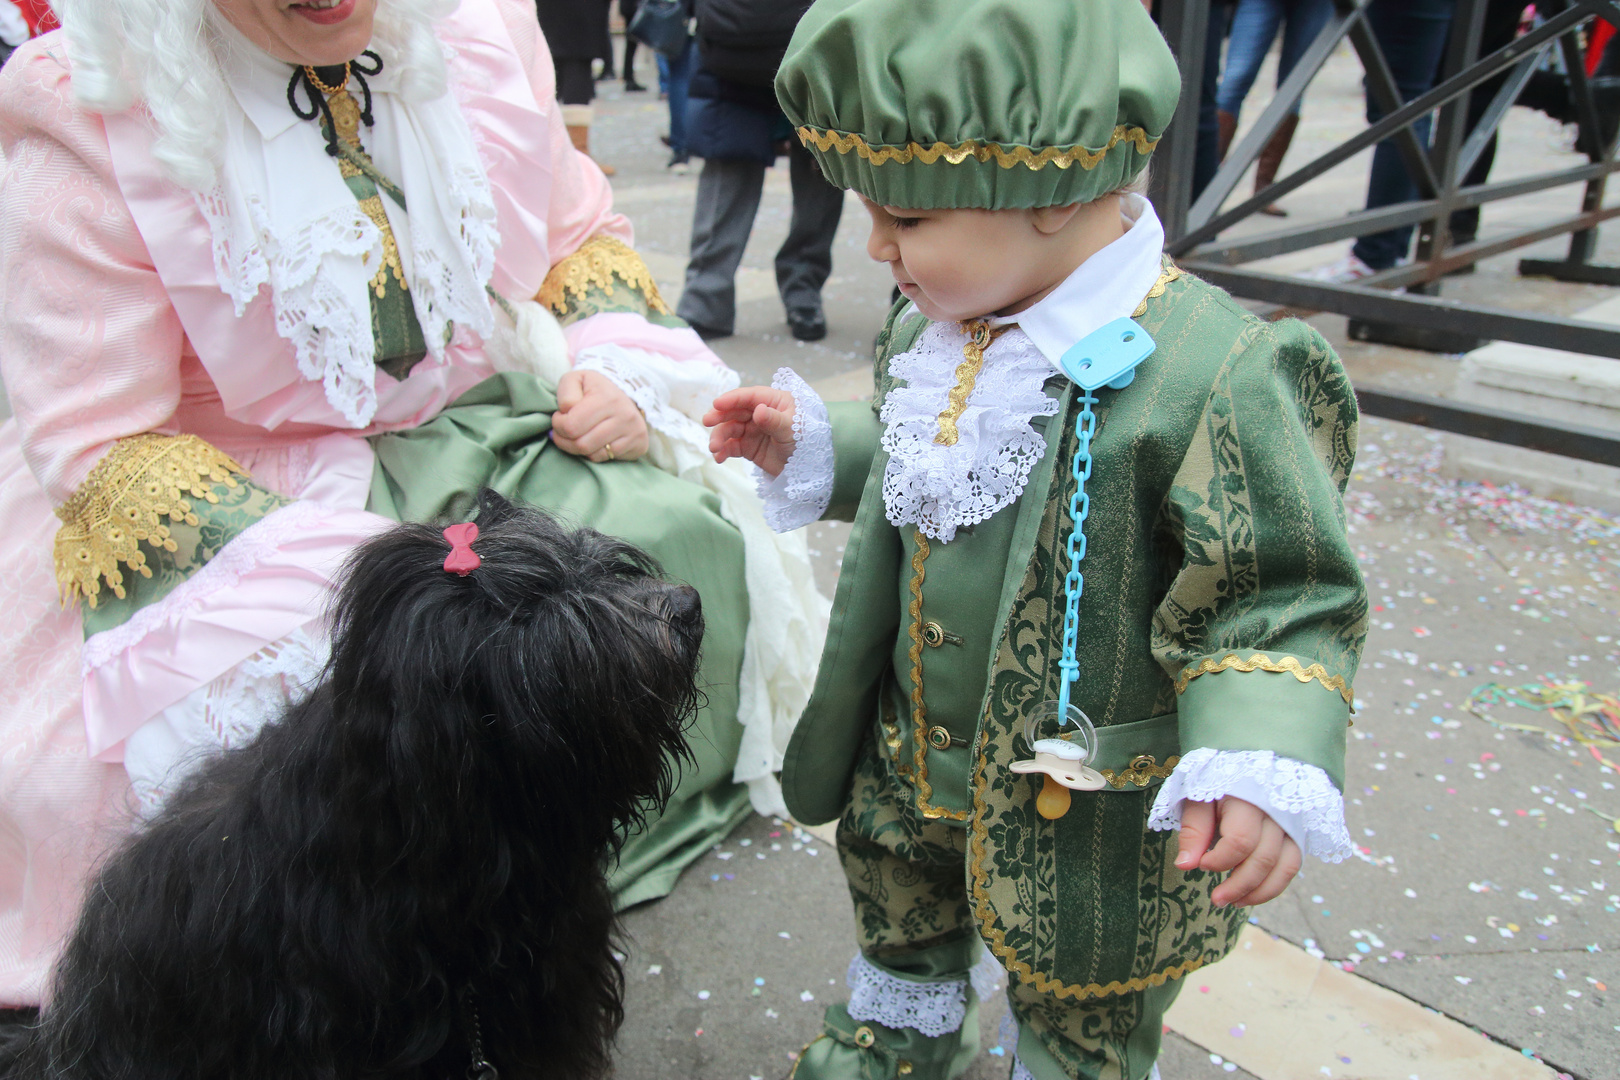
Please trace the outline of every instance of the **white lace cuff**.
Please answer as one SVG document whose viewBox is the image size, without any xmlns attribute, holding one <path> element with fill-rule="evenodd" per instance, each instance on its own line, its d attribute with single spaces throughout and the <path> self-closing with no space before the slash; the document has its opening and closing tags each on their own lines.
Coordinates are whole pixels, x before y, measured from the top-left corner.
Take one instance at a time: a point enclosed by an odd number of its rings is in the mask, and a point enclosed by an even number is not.
<svg viewBox="0 0 1620 1080">
<path fill-rule="evenodd" d="M 793 428 L 795 449 L 780 474 L 773 479 L 755 466 L 756 483 L 767 523 L 778 533 L 801 528 L 819 520 L 830 502 L 834 480 L 834 454 L 831 427 L 826 405 L 815 391 L 789 367 L 777 369 L 771 384 L 773 389 L 787 390 L 796 401 Z"/>
<path fill-rule="evenodd" d="M 1149 826 L 1158 830 L 1175 830 L 1180 828 L 1183 801 L 1213 801 L 1229 795 L 1246 800 L 1268 813 L 1309 857 L 1314 855 L 1326 862 L 1338 863 L 1355 853 L 1346 828 L 1343 797 L 1323 769 L 1267 751 L 1224 751 L 1201 747 L 1184 755 L 1160 790 L 1150 814 Z"/>
<path fill-rule="evenodd" d="M 966 1014 L 969 986 L 980 1000 L 985 999 L 998 987 L 1002 969 L 987 952 L 966 978 L 927 982 L 915 981 L 893 974 L 873 964 L 860 952 L 850 962 L 846 978 L 851 991 L 847 1013 L 856 1021 L 875 1022 L 894 1029 L 909 1028 L 931 1037 L 938 1037 L 960 1029 Z"/>
<path fill-rule="evenodd" d="M 707 445 L 707 436 L 697 419 L 715 396 L 736 386 L 737 378 L 732 370 L 702 361 L 681 361 L 638 347 L 598 342 L 583 349 L 574 357 L 574 370 L 599 372 L 627 394 L 644 415 L 649 428 L 671 438 Z"/>
</svg>

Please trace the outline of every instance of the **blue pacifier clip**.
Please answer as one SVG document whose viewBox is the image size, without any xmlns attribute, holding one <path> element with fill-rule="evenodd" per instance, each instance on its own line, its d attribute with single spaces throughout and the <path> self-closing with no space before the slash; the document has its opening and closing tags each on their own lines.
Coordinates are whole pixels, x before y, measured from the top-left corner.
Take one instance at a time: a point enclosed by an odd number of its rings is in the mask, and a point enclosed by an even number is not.
<svg viewBox="0 0 1620 1080">
<path fill-rule="evenodd" d="M 1065 580 L 1066 602 L 1062 656 L 1059 665 L 1062 673 L 1057 712 L 1060 726 L 1069 719 L 1071 689 L 1078 676 L 1077 647 L 1078 603 L 1084 586 L 1080 566 L 1086 552 L 1084 525 L 1090 508 L 1085 486 L 1093 471 L 1090 447 L 1097 419 L 1092 407 L 1100 403 L 1094 392 L 1101 388 L 1123 389 L 1132 382 L 1136 368 L 1156 350 L 1151 336 L 1131 318 L 1120 317 L 1092 332 L 1065 352 L 1059 363 L 1064 373 L 1079 386 L 1081 409 L 1075 428 L 1077 445 L 1070 473 L 1078 484 L 1068 509 L 1072 527 L 1067 543 L 1069 567 Z"/>
</svg>

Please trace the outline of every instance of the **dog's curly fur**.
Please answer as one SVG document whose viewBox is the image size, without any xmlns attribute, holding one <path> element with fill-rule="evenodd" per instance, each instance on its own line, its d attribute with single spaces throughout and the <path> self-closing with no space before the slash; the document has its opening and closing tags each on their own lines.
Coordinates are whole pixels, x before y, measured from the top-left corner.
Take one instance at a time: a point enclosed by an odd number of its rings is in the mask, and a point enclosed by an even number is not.
<svg viewBox="0 0 1620 1080">
<path fill-rule="evenodd" d="M 659 581 L 650 558 L 624 542 L 587 530 L 567 531 L 546 515 L 481 494 L 477 569 L 464 578 L 441 569 L 448 547 L 438 527 L 399 525 L 362 546 L 351 559 L 333 609 L 331 657 L 320 685 L 246 746 L 208 763 L 98 872 L 38 1023 L 12 1045 L 10 1075 L 38 1080 L 442 1080 L 467 1074 L 474 1009 L 487 1056 L 506 1078 L 588 1078 L 606 1074 L 611 1040 L 622 1018 L 623 974 L 612 953 L 613 909 L 603 870 L 620 834 L 668 796 L 697 693 L 693 678 L 703 628 L 695 590 Z"/>
</svg>

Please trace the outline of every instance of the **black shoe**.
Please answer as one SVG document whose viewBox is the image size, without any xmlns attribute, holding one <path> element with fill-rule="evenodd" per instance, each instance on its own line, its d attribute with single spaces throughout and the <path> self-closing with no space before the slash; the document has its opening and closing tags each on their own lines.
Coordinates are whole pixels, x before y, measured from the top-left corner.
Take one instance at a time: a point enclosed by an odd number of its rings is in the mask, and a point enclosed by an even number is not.
<svg viewBox="0 0 1620 1080">
<path fill-rule="evenodd" d="M 689 321 L 688 325 L 705 341 L 727 338 L 733 336 L 733 331 L 711 327 Z"/>
<path fill-rule="evenodd" d="M 793 337 L 801 341 L 817 341 L 826 337 L 827 327 L 823 312 L 819 308 L 801 307 L 787 310 L 787 322 Z"/>
<path fill-rule="evenodd" d="M 638 82 L 632 77 L 627 76 L 624 81 L 623 88 L 626 92 L 643 92 L 647 90 L 646 86 Z"/>
</svg>

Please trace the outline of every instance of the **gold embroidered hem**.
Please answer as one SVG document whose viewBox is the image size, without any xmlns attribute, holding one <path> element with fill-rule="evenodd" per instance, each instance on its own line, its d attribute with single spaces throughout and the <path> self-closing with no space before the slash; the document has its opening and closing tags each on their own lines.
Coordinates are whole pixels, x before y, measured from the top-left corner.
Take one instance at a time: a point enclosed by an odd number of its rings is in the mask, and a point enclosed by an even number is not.
<svg viewBox="0 0 1620 1080">
<path fill-rule="evenodd" d="M 237 486 L 236 477 L 249 475 L 233 459 L 195 435 L 167 436 L 148 433 L 117 441 L 70 498 L 56 513 L 64 523 L 55 536 L 54 551 L 56 574 L 64 605 L 81 596 L 94 608 L 103 578 L 113 594 L 121 599 L 126 595 L 120 562 L 144 577 L 153 576 L 139 545 L 141 540 L 171 552 L 177 549 L 164 518 L 197 526 L 198 519 L 187 496 L 218 503 L 213 485 Z"/>
<path fill-rule="evenodd" d="M 1131 318 L 1139 318 L 1146 314 L 1149 301 L 1161 297 L 1170 283 L 1183 276 L 1184 272 L 1165 256 L 1163 263 L 1163 268 L 1160 275 L 1141 302 L 1132 313 Z"/>
<path fill-rule="evenodd" d="M 1183 670 L 1176 680 L 1175 690 L 1178 695 L 1184 693 L 1190 681 L 1203 675 L 1232 670 L 1248 673 L 1258 670 L 1274 673 L 1290 673 L 1301 683 L 1318 682 L 1325 688 L 1335 692 L 1350 706 L 1354 703 L 1354 693 L 1341 676 L 1332 675 L 1318 662 L 1307 667 L 1294 657 L 1288 656 L 1277 662 L 1258 652 L 1246 659 L 1230 653 L 1218 661 L 1208 658 Z"/>
<path fill-rule="evenodd" d="M 592 290 L 598 290 L 611 301 L 620 285 L 639 296 L 648 310 L 667 316 L 673 313 L 661 296 L 652 275 L 639 255 L 625 243 L 609 235 L 598 233 L 551 268 L 535 299 L 561 319 L 587 313 L 582 310 Z M 599 310 L 634 310 L 634 304 L 597 305 Z"/>
<path fill-rule="evenodd" d="M 1173 755 L 1167 758 L 1163 765 L 1157 764 L 1154 756 L 1143 754 L 1132 760 L 1128 768 L 1117 772 L 1111 769 L 1100 769 L 1100 773 L 1113 789 L 1122 789 L 1127 784 L 1143 787 L 1147 786 L 1152 780 L 1169 778 L 1180 759 L 1180 755 Z"/>
<path fill-rule="evenodd" d="M 1144 128 L 1121 125 L 1115 128 L 1108 142 L 1102 148 L 1092 149 L 1082 146 L 1036 148 L 1017 145 L 1007 146 L 970 139 L 954 146 L 938 141 L 927 147 L 914 142 L 901 146 L 870 145 L 858 134 L 815 129 L 808 126 L 800 127 L 797 133 L 804 145 L 822 152 L 835 149 L 839 154 L 855 153 L 876 167 L 893 161 L 909 165 L 914 159 L 930 166 L 941 159 L 954 166 L 972 158 L 980 162 L 994 161 L 1006 170 L 1021 165 L 1038 172 L 1049 164 L 1065 170 L 1077 164 L 1084 170 L 1094 169 L 1114 147 L 1130 141 L 1142 155 L 1151 154 L 1159 140 L 1149 138 Z"/>
</svg>

